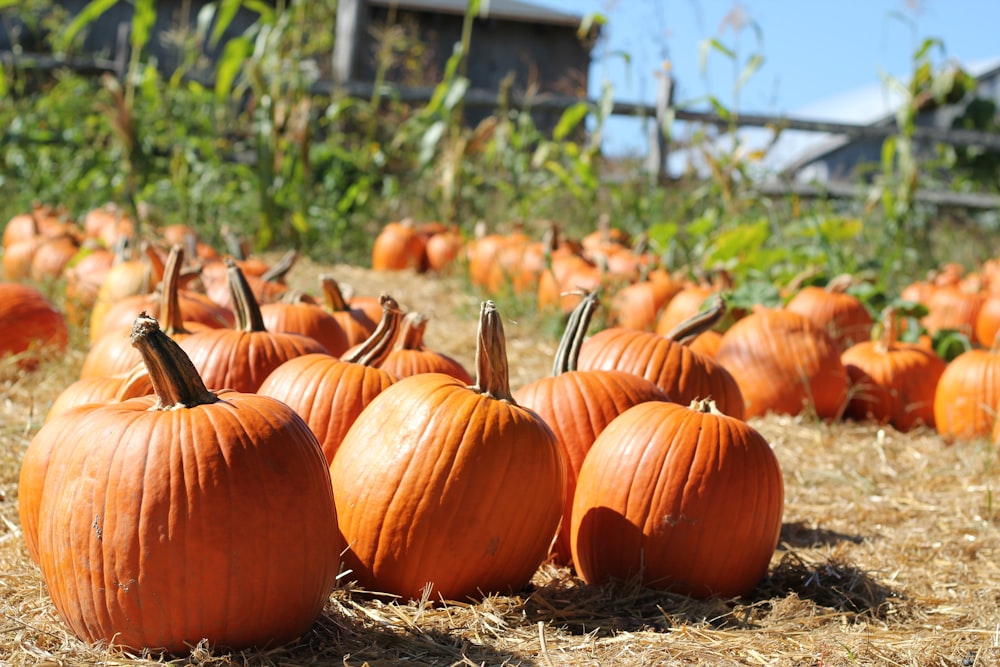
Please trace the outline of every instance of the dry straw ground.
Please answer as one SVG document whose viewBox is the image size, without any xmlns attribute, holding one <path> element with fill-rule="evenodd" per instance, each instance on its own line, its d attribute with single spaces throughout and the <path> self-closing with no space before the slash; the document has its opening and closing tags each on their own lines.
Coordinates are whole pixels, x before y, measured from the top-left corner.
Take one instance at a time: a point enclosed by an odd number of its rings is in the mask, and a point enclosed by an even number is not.
<svg viewBox="0 0 1000 667">
<path fill-rule="evenodd" d="M 80 643 L 62 625 L 24 548 L 17 517 L 17 479 L 21 456 L 53 397 L 77 373 L 83 354 L 76 350 L 29 377 L 6 371 L 0 393 L 0 665 L 136 665 L 172 663 L 202 665 L 728 665 L 1000 665 L 1000 539 L 993 488 L 996 484 L 996 450 L 984 443 L 947 447 L 929 430 L 904 434 L 866 424 L 823 424 L 808 420 L 772 417 L 751 422 L 772 442 L 786 477 L 784 529 L 767 579 L 746 599 L 699 601 L 625 584 L 598 588 L 584 585 L 567 570 L 543 565 L 529 589 L 513 597 L 493 596 L 479 602 L 435 604 L 392 600 L 342 584 L 314 629 L 291 646 L 229 654 L 199 646 L 183 659 L 133 655 Z M 378 275 L 349 267 L 336 267 L 333 274 L 364 292 L 390 291 L 404 306 L 432 314 L 426 342 L 470 364 L 478 301 L 456 280 L 427 280 L 406 274 Z M 506 321 L 513 382 L 517 386 L 548 372 L 555 342 L 537 323 Z M 311 289 L 318 268 L 303 264 L 292 273 L 299 286 Z"/>
</svg>

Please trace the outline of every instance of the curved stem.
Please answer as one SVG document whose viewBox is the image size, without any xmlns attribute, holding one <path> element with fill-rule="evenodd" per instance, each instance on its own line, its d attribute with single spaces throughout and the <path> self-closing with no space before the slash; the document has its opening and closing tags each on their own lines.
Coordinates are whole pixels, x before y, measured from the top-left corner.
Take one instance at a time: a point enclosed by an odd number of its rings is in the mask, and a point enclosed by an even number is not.
<svg viewBox="0 0 1000 667">
<path fill-rule="evenodd" d="M 261 279 L 266 282 L 280 282 L 284 280 L 298 258 L 298 252 L 294 249 L 288 249 L 276 263 L 271 266 L 261 275 Z"/>
<path fill-rule="evenodd" d="M 225 260 L 227 268 L 227 279 L 236 319 L 236 329 L 241 331 L 248 332 L 266 331 L 259 304 L 248 281 L 236 262 L 228 256 Z"/>
<path fill-rule="evenodd" d="M 423 339 L 429 319 L 427 315 L 414 311 L 406 314 L 403 318 L 399 332 L 396 338 L 394 349 L 401 350 L 420 350 L 423 346 Z"/>
<path fill-rule="evenodd" d="M 353 352 L 342 357 L 343 361 L 369 366 L 378 367 L 393 348 L 399 329 L 400 323 L 405 315 L 393 298 L 387 294 L 382 294 L 379 300 L 383 310 L 383 315 L 372 334 Z"/>
<path fill-rule="evenodd" d="M 333 277 L 327 274 L 320 275 L 321 288 L 325 297 L 328 309 L 333 312 L 345 312 L 350 310 L 345 298 L 339 285 Z"/>
<path fill-rule="evenodd" d="M 482 303 L 477 335 L 477 342 L 475 354 L 476 383 L 472 390 L 489 397 L 514 403 L 510 388 L 508 362 L 506 352 L 505 337 L 501 318 L 492 299 Z"/>
<path fill-rule="evenodd" d="M 687 344 L 700 334 L 710 329 L 722 318 L 726 311 L 726 303 L 724 297 L 720 294 L 716 294 L 711 305 L 706 309 L 683 321 L 667 333 L 665 337 L 681 344 Z"/>
<path fill-rule="evenodd" d="M 577 367 L 580 351 L 590 325 L 594 313 L 599 303 L 597 289 L 585 294 L 580 302 L 570 313 L 565 330 L 556 353 L 551 375 L 556 376 L 562 373 L 577 370 Z"/>
<path fill-rule="evenodd" d="M 170 336 L 189 333 L 183 326 L 183 317 L 180 306 L 179 291 L 179 283 L 185 252 L 183 246 L 178 244 L 171 247 L 165 267 L 163 280 L 161 284 L 159 320 L 163 323 L 162 329 Z"/>
<path fill-rule="evenodd" d="M 139 352 L 147 369 L 154 392 L 158 399 L 155 409 L 169 409 L 213 403 L 219 400 L 214 393 L 208 390 L 191 360 L 179 345 L 161 330 L 157 321 L 143 312 L 134 321 L 131 334 L 131 343 Z"/>
</svg>

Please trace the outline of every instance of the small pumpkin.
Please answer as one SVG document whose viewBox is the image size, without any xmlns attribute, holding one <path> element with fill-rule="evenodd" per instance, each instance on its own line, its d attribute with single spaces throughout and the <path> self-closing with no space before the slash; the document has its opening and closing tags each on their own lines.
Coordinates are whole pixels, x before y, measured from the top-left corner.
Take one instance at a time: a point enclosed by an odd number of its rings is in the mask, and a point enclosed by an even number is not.
<svg viewBox="0 0 1000 667">
<path fill-rule="evenodd" d="M 18 355 L 18 365 L 25 369 L 35 368 L 41 359 L 41 355 L 65 350 L 68 344 L 69 332 L 65 317 L 46 297 L 39 289 L 29 285 L 18 283 L 0 283 L 0 359 L 9 355 Z"/>
<path fill-rule="evenodd" d="M 315 339 L 298 334 L 268 331 L 264 324 L 260 308 L 250 285 L 234 260 L 227 258 L 231 299 L 235 305 L 236 327 L 232 329 L 214 329 L 197 332 L 184 338 L 180 343 L 209 387 L 214 388 L 228 388 L 245 392 L 254 392 L 273 370 L 289 359 L 309 353 L 328 353 L 327 349 Z"/>
<path fill-rule="evenodd" d="M 430 318 L 424 314 L 415 311 L 405 314 L 394 346 L 381 362 L 380 367 L 400 378 L 422 373 L 434 372 L 447 374 L 467 384 L 472 384 L 473 378 L 459 361 L 441 352 L 429 348 L 422 342 Z"/>
<path fill-rule="evenodd" d="M 902 433 L 919 424 L 934 428 L 934 397 L 938 381 L 947 364 L 934 351 L 915 343 L 907 343 L 897 340 L 898 323 L 895 308 L 885 308 L 876 339 L 855 343 L 842 353 L 841 358 L 850 379 L 850 396 L 845 414 L 855 419 L 870 419 L 880 423 L 889 423 Z"/>
<path fill-rule="evenodd" d="M 306 422 L 317 437 L 328 463 L 331 463 L 345 435 L 359 414 L 374 398 L 397 380 L 395 375 L 378 367 L 393 347 L 403 314 L 395 300 L 387 294 L 382 294 L 383 316 L 373 334 L 353 352 L 341 358 L 325 354 L 308 354 L 296 357 L 281 364 L 264 379 L 257 393 L 280 400 L 292 407 Z"/>
</svg>

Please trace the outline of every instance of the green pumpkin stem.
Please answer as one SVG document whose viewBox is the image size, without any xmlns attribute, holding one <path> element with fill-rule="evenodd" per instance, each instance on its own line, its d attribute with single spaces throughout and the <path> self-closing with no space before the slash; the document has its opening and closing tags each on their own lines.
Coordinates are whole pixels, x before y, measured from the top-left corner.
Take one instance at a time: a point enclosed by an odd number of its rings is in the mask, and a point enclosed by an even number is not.
<svg viewBox="0 0 1000 667">
<path fill-rule="evenodd" d="M 341 359 L 347 362 L 374 367 L 378 367 L 393 348 L 404 314 L 395 299 L 387 294 L 382 294 L 379 299 L 383 312 L 382 317 L 371 335 L 352 352 L 344 355 Z"/>
<path fill-rule="evenodd" d="M 225 261 L 227 266 L 227 278 L 236 318 L 236 329 L 245 332 L 261 332 L 266 330 L 259 304 L 248 281 L 236 262 L 231 258 L 227 257 Z"/>
<path fill-rule="evenodd" d="M 579 355 L 594 313 L 599 303 L 597 290 L 585 294 L 578 305 L 570 312 L 566 327 L 555 356 L 552 372 L 553 377 L 565 372 L 577 370 Z"/>
<path fill-rule="evenodd" d="M 508 359 L 506 353 L 505 336 L 501 318 L 495 304 L 491 299 L 482 303 L 477 335 L 477 342 L 475 354 L 476 384 L 472 389 L 476 392 L 495 399 L 515 403 L 510 389 Z"/>
<path fill-rule="evenodd" d="M 679 324 L 667 333 L 665 337 L 671 340 L 684 345 L 688 344 L 702 333 L 711 329 L 725 314 L 727 305 L 723 296 L 717 293 L 709 307 L 684 321 Z"/>
<path fill-rule="evenodd" d="M 133 322 L 130 341 L 132 345 L 139 351 L 149 375 L 150 382 L 158 400 L 155 408 L 163 410 L 181 407 L 189 408 L 199 405 L 213 403 L 219 400 L 207 387 L 189 357 L 177 343 L 161 330 L 158 321 L 143 312 Z"/>
</svg>

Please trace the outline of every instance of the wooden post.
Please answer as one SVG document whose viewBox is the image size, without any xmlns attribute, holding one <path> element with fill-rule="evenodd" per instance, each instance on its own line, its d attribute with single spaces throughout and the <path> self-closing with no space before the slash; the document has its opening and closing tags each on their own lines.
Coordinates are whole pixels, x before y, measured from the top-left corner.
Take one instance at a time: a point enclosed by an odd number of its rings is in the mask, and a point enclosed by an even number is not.
<svg viewBox="0 0 1000 667">
<path fill-rule="evenodd" d="M 332 68 L 334 81 L 338 83 L 348 83 L 352 78 L 359 52 L 364 42 L 368 27 L 368 0 L 339 0 L 337 8 L 336 28 Z"/>
<path fill-rule="evenodd" d="M 647 173 L 659 182 L 664 181 L 667 175 L 667 160 L 669 152 L 668 124 L 672 115 L 673 93 L 673 82 L 669 60 L 665 61 L 660 71 L 655 72 L 658 82 L 658 87 L 653 126 L 649 130 L 649 147 L 645 166 Z"/>
</svg>

